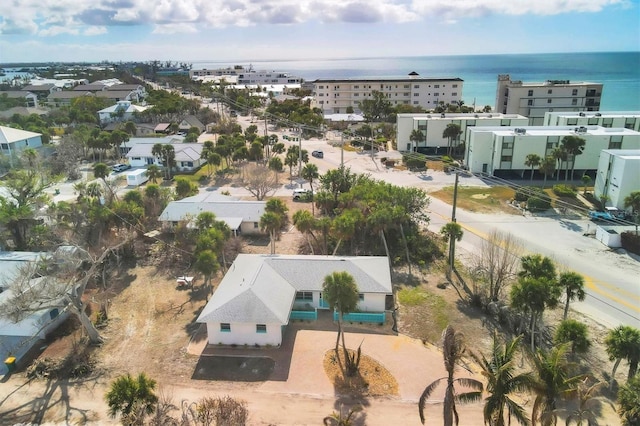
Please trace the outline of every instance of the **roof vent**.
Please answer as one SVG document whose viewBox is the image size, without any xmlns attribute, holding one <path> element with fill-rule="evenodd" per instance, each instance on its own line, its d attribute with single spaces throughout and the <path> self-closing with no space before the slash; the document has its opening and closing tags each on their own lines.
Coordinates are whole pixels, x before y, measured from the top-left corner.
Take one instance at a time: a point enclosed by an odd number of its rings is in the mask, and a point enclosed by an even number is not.
<svg viewBox="0 0 640 426">
<path fill-rule="evenodd" d="M 596 117 L 600 117 L 603 115 L 600 113 L 596 113 L 595 115 Z"/>
<path fill-rule="evenodd" d="M 580 112 L 579 115 L 581 117 L 585 117 L 585 113 L 584 112 Z"/>
<path fill-rule="evenodd" d="M 445 113 L 441 113 L 441 118 L 445 118 Z"/>
</svg>

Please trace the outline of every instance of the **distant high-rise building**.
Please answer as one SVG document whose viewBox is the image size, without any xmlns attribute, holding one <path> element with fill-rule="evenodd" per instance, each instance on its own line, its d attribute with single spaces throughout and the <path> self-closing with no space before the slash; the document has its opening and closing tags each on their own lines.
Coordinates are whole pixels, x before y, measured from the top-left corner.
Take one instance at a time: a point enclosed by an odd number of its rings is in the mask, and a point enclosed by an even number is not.
<svg viewBox="0 0 640 426">
<path fill-rule="evenodd" d="M 603 87 L 602 83 L 572 82 L 568 80 L 548 80 L 542 83 L 525 83 L 511 79 L 509 74 L 503 74 L 498 76 L 495 111 L 504 114 L 517 114 L 529 117 L 529 125 L 543 125 L 545 112 L 564 111 L 578 112 L 583 111 L 599 111 Z"/>
</svg>

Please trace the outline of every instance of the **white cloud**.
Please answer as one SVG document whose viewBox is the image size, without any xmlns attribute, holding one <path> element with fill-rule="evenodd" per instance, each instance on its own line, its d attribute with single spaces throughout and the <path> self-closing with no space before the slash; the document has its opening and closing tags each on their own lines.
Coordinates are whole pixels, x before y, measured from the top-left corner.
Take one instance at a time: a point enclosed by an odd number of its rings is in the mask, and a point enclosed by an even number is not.
<svg viewBox="0 0 640 426">
<path fill-rule="evenodd" d="M 94 27 L 89 27 L 84 30 L 83 35 L 88 36 L 94 36 L 103 34 L 107 33 L 107 28 L 103 26 L 92 26 Z"/>
<path fill-rule="evenodd" d="M 67 34 L 78 35 L 79 33 L 78 28 L 57 25 L 53 25 L 39 31 L 38 35 L 42 37 L 47 37 L 54 36 L 62 34 Z"/>
<path fill-rule="evenodd" d="M 172 29 L 171 24 L 186 23 L 208 27 L 243 27 L 263 24 L 292 25 L 310 21 L 354 23 L 400 23 L 428 19 L 453 20 L 490 15 L 550 15 L 574 12 L 597 12 L 612 6 L 624 7 L 631 5 L 631 0 L 414 0 L 159 0 L 155 1 L 141 0 L 2 0 L 11 3 L 3 8 L 0 24 L 0 34 L 23 33 L 38 33 L 44 36 L 62 32 L 61 27 L 68 27 L 67 33 L 87 34 L 86 26 L 99 28 L 108 26 L 153 24 L 159 26 L 157 32 L 180 31 Z M 196 27 L 188 26 L 186 32 Z"/>
<path fill-rule="evenodd" d="M 160 25 L 156 25 L 152 32 L 155 34 L 168 34 L 189 33 L 196 33 L 197 31 L 195 25 L 191 24 L 164 24 Z"/>
</svg>

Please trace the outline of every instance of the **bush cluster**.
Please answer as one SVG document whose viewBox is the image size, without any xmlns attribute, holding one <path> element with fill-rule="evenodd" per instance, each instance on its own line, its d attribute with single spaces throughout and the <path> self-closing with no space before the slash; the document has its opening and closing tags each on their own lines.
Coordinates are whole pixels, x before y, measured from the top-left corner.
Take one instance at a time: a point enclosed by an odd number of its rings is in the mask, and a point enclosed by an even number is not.
<svg viewBox="0 0 640 426">
<path fill-rule="evenodd" d="M 621 234 L 621 244 L 624 249 L 635 254 L 640 255 L 640 236 L 634 231 L 626 231 Z"/>
<path fill-rule="evenodd" d="M 557 196 L 562 197 L 572 198 L 576 198 L 577 194 L 577 189 L 573 186 L 568 185 L 564 184 L 557 184 L 553 186 L 553 191 Z"/>
</svg>

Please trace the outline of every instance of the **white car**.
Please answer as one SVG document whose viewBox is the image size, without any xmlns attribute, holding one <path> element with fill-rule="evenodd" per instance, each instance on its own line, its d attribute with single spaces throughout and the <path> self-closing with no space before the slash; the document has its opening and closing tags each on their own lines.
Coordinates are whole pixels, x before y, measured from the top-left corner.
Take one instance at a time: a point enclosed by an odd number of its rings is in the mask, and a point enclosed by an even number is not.
<svg viewBox="0 0 640 426">
<path fill-rule="evenodd" d="M 128 164 L 119 164 L 112 166 L 112 168 L 113 172 L 117 173 L 131 168 L 132 167 Z"/>
<path fill-rule="evenodd" d="M 295 201 L 303 199 L 305 199 L 311 195 L 311 191 L 307 189 L 303 189 L 301 188 L 299 189 L 295 189 L 293 192 L 293 200 Z"/>
</svg>

